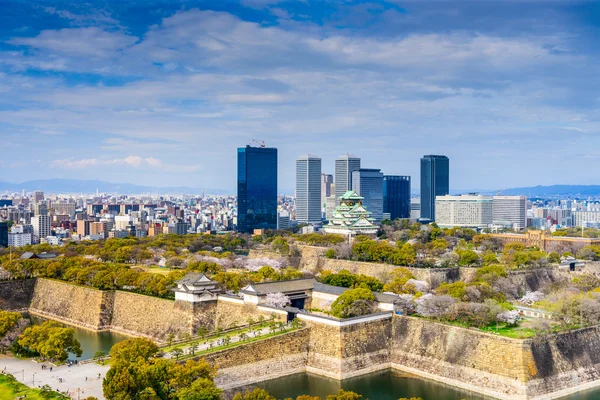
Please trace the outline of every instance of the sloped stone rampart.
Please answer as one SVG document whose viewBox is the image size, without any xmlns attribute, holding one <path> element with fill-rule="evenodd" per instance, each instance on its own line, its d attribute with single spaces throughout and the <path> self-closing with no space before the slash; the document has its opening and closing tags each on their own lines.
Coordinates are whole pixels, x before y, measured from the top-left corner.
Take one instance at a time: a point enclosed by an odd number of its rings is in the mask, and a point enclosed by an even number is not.
<svg viewBox="0 0 600 400">
<path fill-rule="evenodd" d="M 304 328 L 296 331 L 225 350 L 209 354 L 204 357 L 207 361 L 218 368 L 218 375 L 215 381 L 220 388 L 227 389 L 305 371 L 308 352 L 308 341 L 310 333 L 310 329 Z"/>
<path fill-rule="evenodd" d="M 37 279 L 31 302 L 29 309 L 31 313 L 89 329 L 96 330 L 100 330 L 101 312 L 105 292 L 95 289 L 49 279 Z"/>
<path fill-rule="evenodd" d="M 131 335 L 143 336 L 163 341 L 171 334 L 180 337 L 187 333 L 192 334 L 201 323 L 198 318 L 204 316 L 203 320 L 211 321 L 210 315 L 214 315 L 214 310 L 216 306 L 216 302 L 204 304 L 202 309 L 194 310 L 191 304 L 187 303 L 118 291 L 114 293 L 114 304 L 112 313 L 111 330 Z"/>
<path fill-rule="evenodd" d="M 26 310 L 29 308 L 33 295 L 36 279 L 26 279 L 24 280 L 12 280 L 0 282 L 0 309 L 15 311 Z"/>
</svg>

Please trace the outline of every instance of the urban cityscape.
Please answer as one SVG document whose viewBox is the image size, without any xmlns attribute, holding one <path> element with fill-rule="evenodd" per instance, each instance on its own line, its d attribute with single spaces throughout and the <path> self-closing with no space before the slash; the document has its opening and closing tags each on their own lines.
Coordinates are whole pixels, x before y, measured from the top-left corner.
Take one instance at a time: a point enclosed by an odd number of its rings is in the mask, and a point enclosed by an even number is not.
<svg viewBox="0 0 600 400">
<path fill-rule="evenodd" d="M 0 400 L 600 400 L 600 184 L 598 180 L 598 47 L 599 7 L 591 1 L 533 1 L 278 0 L 6 1 L 0 11 Z"/>
</svg>

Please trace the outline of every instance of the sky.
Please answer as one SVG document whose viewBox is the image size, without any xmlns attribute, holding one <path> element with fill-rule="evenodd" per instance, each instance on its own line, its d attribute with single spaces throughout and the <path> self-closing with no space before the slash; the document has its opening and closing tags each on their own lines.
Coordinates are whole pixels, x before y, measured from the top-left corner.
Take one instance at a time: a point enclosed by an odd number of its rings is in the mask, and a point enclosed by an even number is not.
<svg viewBox="0 0 600 400">
<path fill-rule="evenodd" d="M 600 152 L 600 2 L 543 0 L 413 1 L 286 1 L 278 0 L 200 1 L 128 0 L 116 1 L 64 1 L 0 0 L 0 142 L 2 153 L 0 181 L 15 182 L 55 178 L 94 179 L 150 185 L 222 189 L 236 193 L 236 149 L 258 139 L 279 150 L 279 191 L 291 193 L 295 185 L 295 158 L 308 153 L 323 157 L 323 173 L 333 173 L 334 158 L 348 152 L 362 157 L 362 167 L 379 168 L 388 175 L 411 175 L 416 192 L 419 184 L 419 158 L 425 154 L 444 154 L 450 158 L 450 189 L 482 189 L 557 184 L 599 184 Z"/>
</svg>

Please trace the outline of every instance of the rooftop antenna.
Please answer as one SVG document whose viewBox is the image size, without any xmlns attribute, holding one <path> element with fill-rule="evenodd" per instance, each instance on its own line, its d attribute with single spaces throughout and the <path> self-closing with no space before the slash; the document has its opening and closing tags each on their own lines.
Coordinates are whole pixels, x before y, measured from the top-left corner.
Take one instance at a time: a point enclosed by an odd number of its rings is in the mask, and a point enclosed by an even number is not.
<svg viewBox="0 0 600 400">
<path fill-rule="evenodd" d="M 263 140 L 259 140 L 253 139 L 252 140 L 250 144 L 252 147 L 252 145 L 256 145 L 256 147 L 265 148 L 266 146 L 264 141 Z"/>
</svg>

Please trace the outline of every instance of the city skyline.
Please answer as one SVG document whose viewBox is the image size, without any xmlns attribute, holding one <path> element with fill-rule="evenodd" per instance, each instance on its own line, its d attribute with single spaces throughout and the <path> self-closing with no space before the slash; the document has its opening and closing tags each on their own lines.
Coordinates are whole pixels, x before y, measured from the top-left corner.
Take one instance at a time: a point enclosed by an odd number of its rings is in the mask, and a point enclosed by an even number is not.
<svg viewBox="0 0 600 400">
<path fill-rule="evenodd" d="M 235 190 L 235 166 L 225 161 L 234 149 L 257 138 L 280 150 L 279 187 L 289 193 L 294 186 L 294 160 L 299 154 L 316 153 L 323 159 L 323 172 L 329 173 L 333 159 L 344 152 L 358 154 L 364 166 L 381 168 L 386 174 L 411 175 L 415 187 L 419 186 L 418 159 L 422 154 L 445 154 L 453 160 L 453 189 L 493 189 L 536 185 L 596 183 L 598 135 L 596 45 L 598 11 L 590 3 L 490 2 L 478 5 L 434 1 L 426 6 L 417 2 L 280 2 L 248 0 L 240 2 L 209 2 L 191 1 L 175 5 L 160 1 L 80 4 L 57 1 L 52 8 L 36 2 L 5 4 L 7 13 L 0 17 L 0 124 L 5 154 L 2 179 L 9 182 L 56 178 L 98 179 L 158 186 L 170 185 Z M 564 168 L 562 161 L 568 159 L 572 168 Z M 533 17 L 544 23 L 531 25 Z"/>
</svg>

